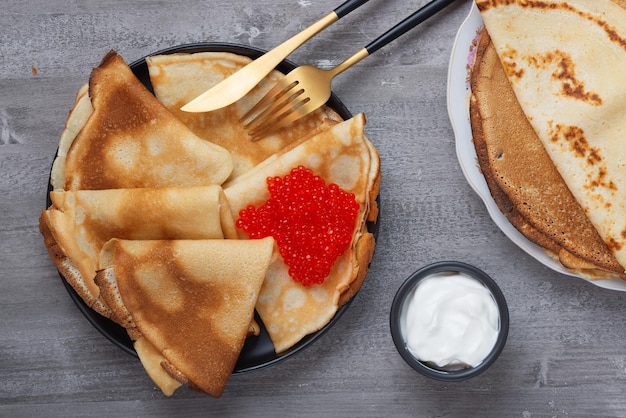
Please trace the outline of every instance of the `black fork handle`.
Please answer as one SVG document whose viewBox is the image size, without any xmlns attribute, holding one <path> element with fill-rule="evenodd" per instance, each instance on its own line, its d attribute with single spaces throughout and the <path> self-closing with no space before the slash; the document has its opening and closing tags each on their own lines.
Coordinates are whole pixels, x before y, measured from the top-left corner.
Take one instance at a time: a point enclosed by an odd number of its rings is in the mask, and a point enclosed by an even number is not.
<svg viewBox="0 0 626 418">
<path fill-rule="evenodd" d="M 433 0 L 427 4 L 374 40 L 365 47 L 369 54 L 371 54 L 399 37 L 445 8 L 445 7 L 458 0 Z"/>
</svg>

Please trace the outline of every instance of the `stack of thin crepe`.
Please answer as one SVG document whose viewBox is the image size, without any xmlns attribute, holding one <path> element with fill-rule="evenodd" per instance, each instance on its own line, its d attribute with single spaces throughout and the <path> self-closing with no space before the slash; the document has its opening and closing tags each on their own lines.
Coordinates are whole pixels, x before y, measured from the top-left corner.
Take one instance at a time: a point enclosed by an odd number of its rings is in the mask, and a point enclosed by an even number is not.
<svg viewBox="0 0 626 418">
<path fill-rule="evenodd" d="M 154 96 L 137 79 L 121 57 L 112 50 L 92 73 L 89 82 L 79 90 L 60 140 L 51 175 L 50 207 L 41 213 L 40 230 L 55 266 L 90 308 L 126 328 L 141 361 L 153 381 L 169 396 L 182 384 L 217 397 L 221 395 L 247 337 L 259 331 L 253 315 L 256 309 L 278 353 L 285 351 L 307 335 L 324 327 L 336 313 L 360 288 L 376 244 L 365 223 L 377 219 L 376 198 L 379 186 L 379 158 L 375 149 L 363 132 L 365 121 L 363 114 L 345 121 L 327 106 L 260 141 L 251 142 L 239 120 L 280 75 L 275 71 L 245 98 L 226 108 L 207 114 L 183 114 L 178 107 L 249 62 L 249 58 L 223 53 L 179 54 L 147 58 Z M 266 177 L 283 175 L 296 166 L 305 165 L 326 180 L 354 194 L 360 208 L 350 248 L 337 261 L 325 283 L 307 288 L 291 279 L 273 237 L 252 241 L 234 226 L 240 210 L 249 205 L 260 205 L 267 198 Z"/>
<path fill-rule="evenodd" d="M 514 1 L 475 1 L 486 25 L 480 34 L 471 78 L 470 118 L 479 163 L 495 201 L 514 226 L 527 237 L 553 254 L 567 268 L 588 278 L 626 277 L 624 273 L 626 262 L 626 179 L 624 168 L 626 161 L 623 144 L 626 122 L 623 111 L 626 101 L 626 70 L 626 48 L 626 2 L 619 0 L 579 0 L 536 2 Z"/>
</svg>

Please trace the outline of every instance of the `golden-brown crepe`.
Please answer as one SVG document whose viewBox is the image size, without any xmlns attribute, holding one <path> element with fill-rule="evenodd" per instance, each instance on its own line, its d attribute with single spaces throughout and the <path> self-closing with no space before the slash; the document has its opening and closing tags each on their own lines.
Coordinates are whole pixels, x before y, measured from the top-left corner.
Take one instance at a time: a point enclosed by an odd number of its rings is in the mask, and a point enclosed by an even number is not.
<svg viewBox="0 0 626 418">
<path fill-rule="evenodd" d="M 380 161 L 376 149 L 363 132 L 366 118 L 361 114 L 345 122 L 327 106 L 259 142 L 252 142 L 238 119 L 268 90 L 281 74 L 275 71 L 247 96 L 229 107 L 209 114 L 186 114 L 178 107 L 250 61 L 232 54 L 180 54 L 146 59 L 157 99 L 147 91 L 117 54 L 111 51 L 91 74 L 90 82 L 80 88 L 62 134 L 51 175 L 52 205 L 40 216 L 40 228 L 54 264 L 90 307 L 126 328 L 144 368 L 163 393 L 170 395 L 183 384 L 219 397 L 240 353 L 245 337 L 258 328 L 251 314 L 256 306 L 278 354 L 285 351 L 308 334 L 320 330 L 361 287 L 376 245 L 366 223 L 377 219 L 378 210 L 376 202 L 380 184 Z M 359 207 L 349 248 L 339 257 L 324 284 L 306 287 L 292 280 L 272 238 L 250 240 L 234 227 L 234 218 L 245 205 L 259 205 L 267 198 L 266 177 L 283 175 L 300 164 L 354 195 Z M 219 185 L 228 182 L 228 194 Z"/>
<path fill-rule="evenodd" d="M 261 285 L 271 260 L 274 240 L 270 237 L 259 240 L 177 240 L 127 241 L 114 239 L 106 243 L 100 256 L 101 269 L 96 279 L 105 301 L 116 313 L 117 317 L 128 318 L 125 322 L 131 336 L 142 344 L 148 344 L 148 349 L 138 349 L 139 356 L 150 355 L 163 359 L 160 365 L 172 379 L 182 383 L 189 383 L 191 387 L 216 397 L 220 396 L 234 368 L 248 331 Z M 169 381 L 163 390 L 167 394 L 178 386 Z M 162 377 L 151 374 L 157 384 L 162 383 Z M 146 365 L 154 365 L 155 359 L 144 359 Z"/>
<path fill-rule="evenodd" d="M 187 239 L 236 238 L 237 234 L 228 203 L 220 186 L 182 188 L 152 188 L 64 191 L 51 191 L 50 196 L 53 205 L 42 213 L 40 220 L 41 229 L 47 241 L 51 256 L 61 273 L 88 305 L 104 316 L 109 316 L 109 310 L 98 298 L 99 290 L 93 281 L 98 265 L 98 257 L 103 244 L 112 238 L 133 239 Z"/>
<path fill-rule="evenodd" d="M 518 103 L 487 32 L 484 28 L 477 45 L 476 58 L 471 75 L 471 89 L 470 110 L 473 138 L 480 166 L 494 199 L 502 211 L 516 228 L 531 240 L 558 255 L 562 264 L 569 268 L 578 269 L 600 268 L 620 274 L 623 270 L 568 189 L 525 116 Z M 607 273 L 598 273 L 601 278 Z"/>
<path fill-rule="evenodd" d="M 52 179 L 55 189 L 73 190 L 179 186 L 202 186 L 222 183 L 232 172 L 232 158 L 227 150 L 208 141 L 199 138 L 169 112 L 140 82 L 120 56 L 111 51 L 92 72 L 87 95 L 83 88 L 77 96 L 75 108 L 70 114 L 60 145 L 59 155 L 54 164 Z"/>
<path fill-rule="evenodd" d="M 581 0 L 532 2 L 524 1 L 492 1 L 476 1 L 501 62 L 523 111 L 561 176 L 591 222 L 623 268 L 626 264 L 626 180 L 624 168 L 626 161 L 624 106 L 626 102 L 626 71 L 618 70 L 626 67 L 626 10 L 610 0 Z"/>
<path fill-rule="evenodd" d="M 93 112 L 93 108 L 89 96 L 89 84 L 85 83 L 79 89 L 76 95 L 74 105 L 70 111 L 60 138 L 56 157 L 55 157 L 51 171 L 50 182 L 55 190 L 62 190 L 65 186 L 65 163 L 68 152 L 74 140 Z"/>
<path fill-rule="evenodd" d="M 273 71 L 256 86 L 252 91 L 232 105 L 208 113 L 190 113 L 181 111 L 180 107 L 250 62 L 250 58 L 225 52 L 203 52 L 191 54 L 177 54 L 153 56 L 146 59 L 152 84 L 156 97 L 181 121 L 200 137 L 222 146 L 230 151 L 233 158 L 234 167 L 231 179 L 237 177 L 280 150 L 287 146 L 293 145 L 341 120 L 340 116 L 328 107 L 324 106 L 306 117 L 275 133 L 271 134 L 259 141 L 253 143 L 240 120 L 277 81 L 283 75 L 277 71 Z"/>
<path fill-rule="evenodd" d="M 239 211 L 249 205 L 258 207 L 270 197 L 265 180 L 271 176 L 285 176 L 292 169 L 301 165 L 310 169 L 329 183 L 335 183 L 347 192 L 353 193 L 360 206 L 351 246 L 335 263 L 328 278 L 320 285 L 304 286 L 289 276 L 287 267 L 275 247 L 276 258 L 269 269 L 256 308 L 271 338 L 277 353 L 283 352 L 305 336 L 322 328 L 335 314 L 339 306 L 351 297 L 360 285 L 370 262 L 375 244 L 372 234 L 367 231 L 366 221 L 375 219 L 377 211 L 375 199 L 378 194 L 380 175 L 378 154 L 364 133 L 365 118 L 362 113 L 349 120 L 338 124 L 310 138 L 291 150 L 273 156 L 250 171 L 225 185 L 224 191 L 230 203 L 234 218 L 238 218 Z M 240 231 L 241 238 L 247 237 Z"/>
</svg>

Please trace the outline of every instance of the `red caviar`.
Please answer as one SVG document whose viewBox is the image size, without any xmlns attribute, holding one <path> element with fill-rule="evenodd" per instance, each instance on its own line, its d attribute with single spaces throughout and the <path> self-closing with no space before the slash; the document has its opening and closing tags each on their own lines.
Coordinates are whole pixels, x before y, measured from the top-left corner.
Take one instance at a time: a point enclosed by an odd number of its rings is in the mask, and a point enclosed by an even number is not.
<svg viewBox="0 0 626 418">
<path fill-rule="evenodd" d="M 270 236 L 274 237 L 292 278 L 306 286 L 323 283 L 337 258 L 343 254 L 351 243 L 355 222 L 359 207 L 354 195 L 343 190 L 333 182 L 327 186 L 324 180 L 305 167 L 299 166 L 283 177 L 268 177 L 267 182 L 270 198 L 258 208 L 251 205 L 240 211 L 236 225 L 249 235 L 250 239 L 258 239 Z"/>
</svg>

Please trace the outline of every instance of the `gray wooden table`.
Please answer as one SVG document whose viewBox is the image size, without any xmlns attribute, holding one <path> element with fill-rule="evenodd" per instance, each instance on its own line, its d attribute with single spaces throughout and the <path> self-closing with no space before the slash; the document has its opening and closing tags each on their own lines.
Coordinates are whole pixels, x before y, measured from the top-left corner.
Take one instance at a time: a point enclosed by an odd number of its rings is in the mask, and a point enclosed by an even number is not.
<svg viewBox="0 0 626 418">
<path fill-rule="evenodd" d="M 470 8 L 470 1 L 460 1 L 342 75 L 333 83 L 336 92 L 354 113 L 364 111 L 368 119 L 367 131 L 381 154 L 382 170 L 380 234 L 373 264 L 362 288 L 341 320 L 317 342 L 292 358 L 264 369 L 232 377 L 221 399 L 215 399 L 184 389 L 167 399 L 151 382 L 138 361 L 109 342 L 87 321 L 72 302 L 48 256 L 36 224 L 44 204 L 49 171 L 59 137 L 76 92 L 108 50 L 116 49 L 128 62 L 169 46 L 204 41 L 224 41 L 269 49 L 337 6 L 340 0 L 207 1 L 47 0 L 2 0 L 0 12 L 0 416 L 318 416 L 626 416 L 626 294 L 602 289 L 582 280 L 555 273 L 535 261 L 504 236 L 490 218 L 480 198 L 468 187 L 457 160 L 454 137 L 446 108 L 446 80 L 449 59 L 456 32 Z M 446 384 L 426 379 L 408 367 L 398 355 L 389 334 L 388 315 L 394 293 L 406 277 L 421 266 L 440 260 L 466 261 L 488 272 L 500 285 L 510 306 L 511 327 L 508 342 L 498 361 L 480 377 L 462 383 Z M 362 47 L 426 1 L 373 0 L 308 43 L 289 57 L 298 63 L 335 64 Z"/>
</svg>

